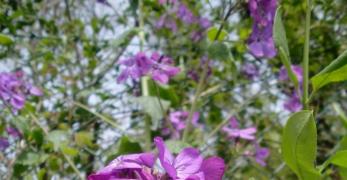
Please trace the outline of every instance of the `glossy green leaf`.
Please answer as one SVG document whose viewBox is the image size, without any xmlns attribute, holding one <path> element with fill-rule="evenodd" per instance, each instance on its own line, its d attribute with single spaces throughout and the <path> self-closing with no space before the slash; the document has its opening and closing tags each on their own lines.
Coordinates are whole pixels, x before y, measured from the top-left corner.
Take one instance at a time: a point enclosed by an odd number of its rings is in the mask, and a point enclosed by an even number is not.
<svg viewBox="0 0 347 180">
<path fill-rule="evenodd" d="M 296 173 L 299 178 L 304 180 L 309 179 L 319 179 L 319 174 L 315 167 L 314 163 L 316 158 L 317 148 L 317 135 L 315 122 L 311 111 L 301 111 L 292 115 L 289 119 L 284 129 L 282 140 L 282 152 L 283 158 L 287 165 Z"/>
<path fill-rule="evenodd" d="M 279 55 L 282 62 L 288 73 L 288 75 L 290 79 L 294 84 L 297 90 L 299 88 L 299 84 L 298 80 L 296 76 L 291 68 L 292 63 L 291 63 L 289 47 L 288 48 L 288 43 L 286 35 L 286 32 L 283 24 L 281 15 L 282 11 L 281 12 L 281 7 L 279 7 L 276 12 L 273 29 L 274 36 L 274 40 L 278 50 Z"/>
<path fill-rule="evenodd" d="M 276 46 L 281 47 L 282 47 L 284 51 L 286 56 L 289 57 L 290 57 L 290 53 L 289 51 L 288 44 L 287 40 L 286 33 L 282 20 L 281 13 L 282 15 L 281 7 L 280 7 L 278 8 L 277 8 L 274 21 L 273 31 L 273 35 Z"/>
<path fill-rule="evenodd" d="M 346 50 L 336 59 L 332 62 L 318 74 L 311 78 L 311 81 L 314 91 L 316 91 L 326 85 L 330 83 L 343 81 L 347 80 L 347 73 L 346 75 L 347 67 L 347 50 Z"/>
<path fill-rule="evenodd" d="M 151 118 L 152 122 L 152 129 L 157 129 L 157 128 L 159 125 L 159 121 L 163 118 L 163 114 L 167 111 L 170 106 L 170 102 L 162 99 L 159 100 L 157 97 L 147 96 L 140 96 L 142 97 L 138 97 L 134 98 L 135 103 L 137 103 L 142 107 L 143 111 L 147 113 Z M 161 105 L 160 103 L 161 101 Z"/>
<path fill-rule="evenodd" d="M 12 38 L 6 35 L 0 33 L 0 45 L 6 45 L 4 46 L 11 45 L 13 42 Z"/>
<path fill-rule="evenodd" d="M 217 42 L 213 42 L 208 48 L 208 55 L 210 59 L 217 60 L 227 61 L 228 60 L 233 60 L 233 58 L 231 54 L 230 50 L 226 44 L 225 43 Z"/>
<path fill-rule="evenodd" d="M 208 39 L 212 42 L 216 40 L 215 39 L 217 35 L 219 28 L 215 27 L 210 27 L 207 31 L 207 35 Z M 217 40 L 219 41 L 223 41 L 226 36 L 228 35 L 227 31 L 223 30 L 222 29 L 219 35 Z"/>
</svg>

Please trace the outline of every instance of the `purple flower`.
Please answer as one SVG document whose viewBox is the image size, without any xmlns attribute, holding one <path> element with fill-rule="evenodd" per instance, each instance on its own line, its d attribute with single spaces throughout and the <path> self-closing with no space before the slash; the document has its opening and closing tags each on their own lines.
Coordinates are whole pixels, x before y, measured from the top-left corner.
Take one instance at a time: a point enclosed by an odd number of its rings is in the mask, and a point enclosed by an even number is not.
<svg viewBox="0 0 347 180">
<path fill-rule="evenodd" d="M 111 4 L 106 0 L 97 0 L 98 3 L 111 7 Z"/>
<path fill-rule="evenodd" d="M 211 28 L 211 23 L 209 19 L 202 17 L 198 20 L 200 21 L 198 22 L 201 28 L 204 29 L 204 30 L 209 28 L 210 26 Z"/>
<path fill-rule="evenodd" d="M 6 130 L 9 135 L 15 138 L 19 138 L 23 136 L 22 135 L 16 128 L 11 127 L 7 127 Z"/>
<path fill-rule="evenodd" d="M 23 108 L 26 100 L 26 97 L 30 95 L 39 96 L 43 95 L 42 91 L 37 87 L 36 87 L 29 83 L 25 82 L 24 82 L 23 78 L 24 74 L 22 71 L 18 71 L 14 73 L 0 73 L 0 98 L 5 104 L 6 105 L 10 105 L 12 106 L 14 111 L 16 111 Z"/>
<path fill-rule="evenodd" d="M 235 139 L 235 138 L 239 138 L 247 140 L 255 140 L 255 134 L 257 130 L 255 127 L 251 127 L 243 129 L 240 129 L 236 118 L 232 117 L 231 119 L 230 117 L 230 123 L 229 127 L 223 127 L 222 130 L 224 132 L 227 134 L 228 138 Z"/>
<path fill-rule="evenodd" d="M 298 93 L 292 93 L 294 94 L 290 97 L 288 97 L 288 99 L 284 102 L 283 107 L 287 110 L 291 112 L 296 112 L 301 110 L 302 109 L 302 105 L 300 99 L 300 97 L 296 94 Z"/>
<path fill-rule="evenodd" d="M 268 148 L 260 147 L 259 144 L 256 144 L 255 147 L 255 153 L 254 158 L 255 156 L 255 160 L 259 165 L 264 166 L 266 166 L 266 162 L 265 161 L 268 157 L 270 154 L 270 152 Z"/>
<path fill-rule="evenodd" d="M 130 77 L 130 78 L 134 80 L 138 80 L 141 77 L 146 75 L 150 75 L 154 81 L 164 84 L 168 83 L 169 79 L 170 78 L 174 76 L 180 72 L 180 68 L 179 68 L 172 66 L 173 62 L 170 58 L 164 56 L 160 56 L 158 53 L 154 52 L 150 58 L 147 57 L 145 53 L 140 52 L 134 57 L 124 60 L 119 63 L 124 66 L 125 66 L 125 68 L 117 78 L 117 82 L 119 83 L 123 82 Z"/>
<path fill-rule="evenodd" d="M 200 78 L 199 73 L 201 73 L 203 70 L 205 65 L 208 61 L 208 57 L 206 56 L 204 56 L 200 58 L 200 63 L 196 69 L 191 69 L 193 70 L 188 71 L 187 76 L 197 82 L 198 82 Z M 211 62 L 207 65 L 209 66 L 208 69 L 207 77 L 211 75 L 212 73 L 212 69 L 211 65 L 212 66 Z"/>
<path fill-rule="evenodd" d="M 276 0 L 249 0 L 249 8 L 251 16 L 253 19 L 253 25 L 252 32 L 248 40 L 248 46 L 250 51 L 254 56 L 259 57 L 264 57 L 271 58 L 275 56 L 277 52 L 276 51 L 272 35 L 274 35 L 272 31 L 277 2 Z"/>
<path fill-rule="evenodd" d="M 4 150 L 8 147 L 9 147 L 10 144 L 9 143 L 7 139 L 8 138 L 0 137 L 0 150 Z"/>
<path fill-rule="evenodd" d="M 296 77 L 300 84 L 302 84 L 303 80 L 303 70 L 301 66 L 297 65 L 292 65 L 291 68 Z M 280 69 L 279 74 L 279 80 L 281 81 L 285 81 L 289 80 L 288 73 L 285 67 L 283 65 Z"/>
<path fill-rule="evenodd" d="M 161 164 L 164 169 L 170 178 L 174 179 L 197 180 L 221 180 L 225 170 L 225 166 L 224 162 L 221 158 L 215 157 L 211 157 L 203 161 L 203 157 L 200 155 L 199 151 L 193 148 L 186 148 L 181 151 L 176 157 L 173 156 L 164 143 L 161 137 L 155 137 L 154 141 L 157 147 L 159 155 L 158 156 Z"/>
<path fill-rule="evenodd" d="M 179 68 L 172 66 L 173 62 L 172 59 L 169 58 L 164 56 L 160 56 L 159 53 L 154 52 L 151 57 L 151 68 L 149 73 L 154 81 L 164 84 L 167 84 L 170 78 L 174 76 L 180 72 L 180 68 Z"/>
<path fill-rule="evenodd" d="M 253 64 L 249 63 L 247 63 L 243 65 L 242 68 L 242 73 L 250 79 L 254 79 L 254 78 L 259 76 L 259 71 L 257 67 Z"/>
<path fill-rule="evenodd" d="M 177 33 L 177 25 L 175 20 L 171 18 L 170 17 L 168 14 L 163 14 L 157 22 L 156 21 L 155 27 L 158 29 L 166 28 L 171 30 L 171 31 L 175 33 L 176 31 Z"/>
<path fill-rule="evenodd" d="M 176 13 L 178 18 L 182 20 L 184 23 L 188 24 L 192 24 L 195 20 L 195 18 L 193 14 L 187 7 L 185 4 L 180 4 L 178 8 L 177 13 Z"/>
<path fill-rule="evenodd" d="M 188 120 L 189 112 L 185 111 L 178 111 L 170 113 L 169 117 L 171 124 L 172 122 L 173 127 L 175 130 L 172 135 L 175 138 L 179 138 L 182 130 L 185 129 L 187 120 Z M 196 112 L 193 114 L 192 121 L 192 125 L 195 127 L 199 127 L 202 126 L 198 123 L 199 117 L 200 116 L 198 112 Z M 168 128 L 164 128 L 162 132 L 163 135 L 169 135 L 170 133 L 170 129 Z"/>
<path fill-rule="evenodd" d="M 154 178 L 151 173 L 151 168 L 153 167 L 155 160 L 155 156 L 151 153 L 144 153 L 140 154 L 136 154 L 128 155 L 121 156 L 114 160 L 108 165 L 97 172 L 88 176 L 88 180 L 112 180 L 117 179 L 122 180 L 131 179 L 150 180 L 154 180 Z"/>
</svg>

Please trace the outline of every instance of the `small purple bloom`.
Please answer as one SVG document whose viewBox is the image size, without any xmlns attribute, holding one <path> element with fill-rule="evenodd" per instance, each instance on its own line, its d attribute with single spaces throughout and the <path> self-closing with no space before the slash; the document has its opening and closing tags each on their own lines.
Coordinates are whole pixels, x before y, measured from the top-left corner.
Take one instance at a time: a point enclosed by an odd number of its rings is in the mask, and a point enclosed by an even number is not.
<svg viewBox="0 0 347 180">
<path fill-rule="evenodd" d="M 1 137 L 0 138 L 0 150 L 4 150 L 8 147 L 9 147 L 10 144 L 9 143 L 7 138 Z"/>
<path fill-rule="evenodd" d="M 243 65 L 242 68 L 242 73 L 250 79 L 253 79 L 259 76 L 259 72 L 258 68 L 253 64 L 251 63 L 247 63 Z"/>
<path fill-rule="evenodd" d="M 180 4 L 177 11 L 177 17 L 183 21 L 184 23 L 188 24 L 192 24 L 195 20 L 195 18 L 193 14 L 188 8 L 185 4 Z"/>
<path fill-rule="evenodd" d="M 22 134 L 15 128 L 11 127 L 7 127 L 6 130 L 8 134 L 14 138 L 18 138 L 22 137 Z"/>
<path fill-rule="evenodd" d="M 258 130 L 254 127 L 251 127 L 243 129 L 240 129 L 237 121 L 236 118 L 232 117 L 231 119 L 230 117 L 230 123 L 229 127 L 223 127 L 222 130 L 224 132 L 227 134 L 228 138 L 235 139 L 235 138 L 239 138 L 247 140 L 255 140 L 255 134 L 257 131 Z"/>
<path fill-rule="evenodd" d="M 290 97 L 288 97 L 288 99 L 284 102 L 283 107 L 287 110 L 291 112 L 296 112 L 301 110 L 302 109 L 302 105 L 300 99 L 300 97 L 296 94 L 298 93 L 292 93 L 294 94 Z"/>
<path fill-rule="evenodd" d="M 204 160 L 201 167 L 201 171 L 205 174 L 204 175 L 205 180 L 222 180 L 225 170 L 225 164 L 223 159 L 215 156 L 211 157 L 210 157 Z"/>
<path fill-rule="evenodd" d="M 270 152 L 268 148 L 260 147 L 257 143 L 255 146 L 256 151 L 255 149 L 255 156 L 254 154 L 255 160 L 258 164 L 262 166 L 266 166 L 266 162 L 265 161 L 268 157 L 270 154 Z"/>
<path fill-rule="evenodd" d="M 169 58 L 164 56 L 160 56 L 159 53 L 154 52 L 151 57 L 151 63 L 152 65 L 149 73 L 154 81 L 164 84 L 167 84 L 170 78 L 176 75 L 180 72 L 180 68 L 179 68 L 172 66 L 173 62 L 172 59 Z"/>
<path fill-rule="evenodd" d="M 151 173 L 151 169 L 153 166 L 155 162 L 155 158 L 154 154 L 150 153 L 144 153 L 140 154 L 136 154 L 128 155 L 121 156 L 114 160 L 107 166 L 103 168 L 97 172 L 88 176 L 88 180 L 112 180 L 116 179 L 123 180 L 129 179 L 150 180 L 154 180 L 154 178 Z"/>
<path fill-rule="evenodd" d="M 302 84 L 303 80 L 303 70 L 301 66 L 297 65 L 292 65 L 291 68 L 296 77 L 300 84 Z M 285 67 L 283 65 L 280 69 L 279 74 L 279 80 L 281 81 L 285 81 L 289 80 L 288 72 L 287 71 Z"/>
<path fill-rule="evenodd" d="M 272 31 L 275 13 L 277 4 L 277 0 L 249 0 L 249 8 L 251 16 L 253 19 L 253 25 L 252 32 L 248 40 L 248 46 L 250 51 L 254 56 L 259 57 L 265 57 L 270 58 L 274 57 L 277 53 L 275 47 L 272 35 L 274 35 Z"/>
<path fill-rule="evenodd" d="M 211 23 L 209 19 L 202 17 L 201 19 L 200 17 L 198 24 L 199 22 L 200 27 L 205 30 L 205 29 L 209 29 L 207 28 L 211 27 Z"/>
<path fill-rule="evenodd" d="M 158 29 L 166 28 L 171 30 L 173 33 L 177 32 L 177 25 L 175 20 L 171 18 L 168 14 L 163 14 L 157 22 L 156 21 L 155 27 Z"/>
<path fill-rule="evenodd" d="M 111 4 L 106 0 L 97 0 L 98 3 L 111 7 Z"/>
<path fill-rule="evenodd" d="M 10 105 L 13 107 L 13 111 L 16 111 L 21 109 L 25 106 L 26 97 L 30 95 L 39 96 L 43 94 L 41 90 L 37 87 L 33 86 L 29 83 L 25 82 L 23 79 L 24 74 L 22 71 L 18 71 L 14 73 L 0 73 L 0 98 L 4 103 L 6 105 Z"/>
</svg>

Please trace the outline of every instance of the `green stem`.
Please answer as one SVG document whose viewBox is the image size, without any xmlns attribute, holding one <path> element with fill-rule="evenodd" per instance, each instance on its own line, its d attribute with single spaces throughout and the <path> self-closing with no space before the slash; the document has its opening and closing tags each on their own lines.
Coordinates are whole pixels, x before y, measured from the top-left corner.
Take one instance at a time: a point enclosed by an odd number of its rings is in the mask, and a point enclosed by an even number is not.
<svg viewBox="0 0 347 180">
<path fill-rule="evenodd" d="M 143 10 L 143 0 L 139 0 L 139 11 L 138 15 L 139 21 L 139 31 L 140 47 L 140 51 L 143 51 L 143 49 L 145 41 L 144 24 L 144 15 L 142 14 Z M 146 116 L 145 119 L 144 123 L 145 123 L 144 127 L 145 145 L 145 150 L 150 152 L 152 143 L 151 132 L 151 121 L 150 117 Z M 146 76 L 142 78 L 141 79 L 141 90 L 142 96 L 149 96 L 149 88 L 148 81 L 149 81 L 147 76 Z"/>
<path fill-rule="evenodd" d="M 311 0 L 306 0 L 306 11 L 305 30 L 305 41 L 304 48 L 303 67 L 304 75 L 303 84 L 303 92 L 302 103 L 305 110 L 308 110 L 309 108 L 308 102 L 309 77 L 309 52 L 310 34 L 310 30 L 311 12 Z"/>
<path fill-rule="evenodd" d="M 197 89 L 194 96 L 191 108 L 190 109 L 186 127 L 183 133 L 182 141 L 187 141 L 188 135 L 192 126 L 192 121 L 193 115 L 197 108 L 197 103 L 201 93 L 202 92 L 204 87 L 204 83 L 206 79 L 208 72 L 208 71 L 210 60 L 208 60 L 205 65 L 201 76 L 198 83 Z M 239 0 L 234 6 L 230 6 L 230 7 L 220 26 L 214 39 L 214 41 L 218 40 L 219 37 L 223 29 L 225 23 L 228 19 L 232 13 L 233 10 L 238 6 L 239 2 Z"/>
</svg>

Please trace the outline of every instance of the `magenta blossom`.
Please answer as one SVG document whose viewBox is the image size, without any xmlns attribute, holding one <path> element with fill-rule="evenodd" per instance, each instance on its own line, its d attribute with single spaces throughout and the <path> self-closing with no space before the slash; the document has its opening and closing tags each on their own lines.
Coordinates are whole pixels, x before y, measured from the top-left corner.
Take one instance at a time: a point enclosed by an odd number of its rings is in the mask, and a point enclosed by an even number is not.
<svg viewBox="0 0 347 180">
<path fill-rule="evenodd" d="M 176 13 L 178 18 L 182 20 L 184 23 L 188 24 L 192 24 L 195 20 L 195 18 L 193 14 L 188 8 L 185 4 L 180 4 L 178 8 L 177 13 Z"/>
<path fill-rule="evenodd" d="M 277 52 L 276 51 L 273 39 L 273 32 L 272 32 L 275 13 L 277 5 L 277 0 L 249 0 L 249 8 L 251 16 L 253 19 L 253 25 L 252 32 L 248 40 L 248 47 L 250 51 L 254 56 L 259 57 L 264 57 L 271 58 L 275 56 Z"/>
<path fill-rule="evenodd" d="M 18 130 L 18 129 L 11 127 L 7 127 L 6 130 L 8 134 L 14 138 L 18 138 L 22 137 L 22 135 Z"/>
<path fill-rule="evenodd" d="M 288 99 L 284 102 L 283 107 L 287 110 L 291 112 L 296 112 L 301 110 L 302 108 L 302 104 L 300 100 L 300 97 L 296 94 L 298 93 L 292 93 L 294 94 L 290 97 L 288 97 Z"/>
<path fill-rule="evenodd" d="M 134 57 L 121 61 L 120 64 L 125 66 L 125 68 L 118 77 L 117 80 L 118 83 L 124 82 L 126 79 L 130 78 L 137 81 L 141 77 L 147 75 L 151 76 L 154 81 L 164 84 L 167 84 L 170 78 L 174 76 L 180 72 L 180 68 L 172 66 L 173 60 L 165 56 L 160 56 L 159 53 L 154 52 L 149 59 L 145 53 L 140 52 Z"/>
<path fill-rule="evenodd" d="M 255 147 L 255 153 L 254 158 L 255 156 L 255 160 L 259 165 L 264 166 L 266 166 L 266 164 L 265 160 L 269 157 L 270 153 L 269 149 L 268 148 L 260 147 L 259 144 L 256 144 Z"/>
<path fill-rule="evenodd" d="M 178 111 L 170 113 L 169 118 L 170 121 L 175 131 L 174 132 L 170 132 L 170 130 L 169 128 L 165 128 L 162 130 L 162 134 L 165 135 L 170 135 L 170 133 L 172 133 L 173 138 L 177 138 L 178 139 L 182 130 L 185 129 L 187 120 L 188 120 L 189 112 L 185 111 Z M 196 112 L 193 114 L 192 121 L 192 125 L 195 127 L 199 127 L 202 126 L 198 123 L 199 117 L 200 116 L 198 112 Z"/>
<path fill-rule="evenodd" d="M 297 65 L 292 65 L 291 68 L 297 79 L 300 84 L 302 84 L 303 80 L 303 70 L 301 66 Z M 281 81 L 285 81 L 289 80 L 288 72 L 287 71 L 285 67 L 283 65 L 280 69 L 279 74 L 279 80 Z"/>
<path fill-rule="evenodd" d="M 249 79 L 253 79 L 259 76 L 259 71 L 257 67 L 253 64 L 249 63 L 247 63 L 243 65 L 242 68 L 242 73 Z"/>
<path fill-rule="evenodd" d="M 215 157 L 211 157 L 203 161 L 203 157 L 200 155 L 199 151 L 193 148 L 186 148 L 181 151 L 176 157 L 173 156 L 164 143 L 164 141 L 159 137 L 155 137 L 154 141 L 157 147 L 159 155 L 158 155 L 161 165 L 169 176 L 169 177 L 173 179 L 192 180 L 221 180 L 225 170 L 225 166 L 224 162 L 221 158 Z"/>
<path fill-rule="evenodd" d="M 10 144 L 9 143 L 7 138 L 1 137 L 0 138 L 0 150 L 4 150 L 8 147 L 9 147 Z"/>
<path fill-rule="evenodd" d="M 23 79 L 24 74 L 22 71 L 18 71 L 14 73 L 0 73 L 0 99 L 6 104 L 4 105 L 8 105 L 12 106 L 14 111 L 15 111 L 19 110 L 23 108 L 26 100 L 26 97 L 30 95 L 36 96 L 40 96 L 43 95 L 42 91 L 37 87 L 34 86 L 29 83 L 25 82 Z"/>
<path fill-rule="evenodd" d="M 228 138 L 235 139 L 235 138 L 239 138 L 247 140 L 255 140 L 255 134 L 257 131 L 258 130 L 254 127 L 251 127 L 243 129 L 240 129 L 238 123 L 237 119 L 235 117 L 231 117 L 233 118 L 230 118 L 230 122 L 229 126 L 225 127 L 222 128 L 222 131 L 227 134 Z"/>
<path fill-rule="evenodd" d="M 103 168 L 97 172 L 88 176 L 88 180 L 115 180 L 113 179 L 122 180 L 134 179 L 143 180 L 154 180 L 154 178 L 151 173 L 151 168 L 153 167 L 155 160 L 155 156 L 151 153 L 143 153 L 141 154 L 137 154 L 127 155 L 121 156 L 114 160 L 107 166 Z"/>
</svg>

